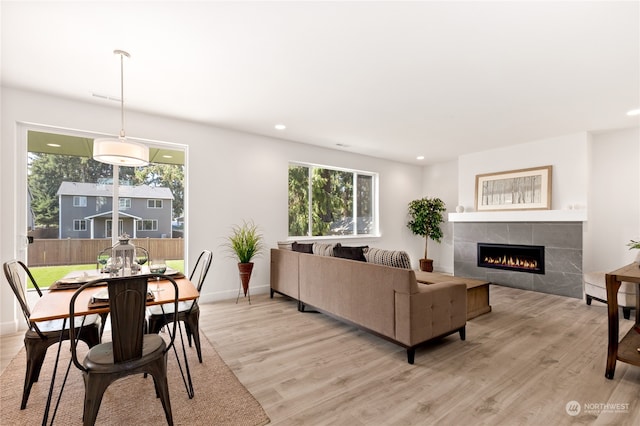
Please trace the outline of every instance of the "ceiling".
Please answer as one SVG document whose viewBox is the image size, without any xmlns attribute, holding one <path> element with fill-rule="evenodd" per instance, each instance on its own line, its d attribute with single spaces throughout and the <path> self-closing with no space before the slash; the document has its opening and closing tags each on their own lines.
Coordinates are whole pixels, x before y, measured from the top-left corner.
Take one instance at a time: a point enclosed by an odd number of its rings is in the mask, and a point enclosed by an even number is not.
<svg viewBox="0 0 640 426">
<path fill-rule="evenodd" d="M 119 48 L 132 54 L 124 63 L 125 108 L 242 131 L 415 164 L 426 164 L 454 159 L 459 155 L 578 132 L 626 128 L 640 125 L 640 116 L 628 117 L 625 112 L 640 107 L 640 9 L 638 1 L 449 2 L 245 2 L 239 1 L 141 2 L 21 2 L 1 1 L 2 36 L 1 85 L 37 91 L 56 96 L 120 107 L 120 57 L 112 53 Z M 277 122 L 288 126 L 284 131 L 273 128 Z"/>
</svg>

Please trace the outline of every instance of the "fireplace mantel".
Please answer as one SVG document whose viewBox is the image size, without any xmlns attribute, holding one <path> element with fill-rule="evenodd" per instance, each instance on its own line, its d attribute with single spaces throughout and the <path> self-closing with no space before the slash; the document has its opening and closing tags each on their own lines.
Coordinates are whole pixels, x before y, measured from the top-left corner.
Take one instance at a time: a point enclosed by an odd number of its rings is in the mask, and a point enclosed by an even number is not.
<svg viewBox="0 0 640 426">
<path fill-rule="evenodd" d="M 587 221 L 587 209 L 567 209 L 565 210 L 535 210 L 476 212 L 448 213 L 448 222 L 582 222 Z"/>
</svg>

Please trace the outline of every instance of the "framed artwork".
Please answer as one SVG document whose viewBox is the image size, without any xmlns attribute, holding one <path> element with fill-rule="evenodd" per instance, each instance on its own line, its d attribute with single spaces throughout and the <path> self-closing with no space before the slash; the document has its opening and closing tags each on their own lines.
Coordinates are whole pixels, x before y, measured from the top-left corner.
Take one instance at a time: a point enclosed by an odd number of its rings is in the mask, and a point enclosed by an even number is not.
<svg viewBox="0 0 640 426">
<path fill-rule="evenodd" d="M 552 165 L 540 167 L 508 171 L 502 172 L 476 175 L 475 199 L 476 205 L 476 211 L 532 210 L 542 210 L 551 208 L 551 197 Z"/>
</svg>

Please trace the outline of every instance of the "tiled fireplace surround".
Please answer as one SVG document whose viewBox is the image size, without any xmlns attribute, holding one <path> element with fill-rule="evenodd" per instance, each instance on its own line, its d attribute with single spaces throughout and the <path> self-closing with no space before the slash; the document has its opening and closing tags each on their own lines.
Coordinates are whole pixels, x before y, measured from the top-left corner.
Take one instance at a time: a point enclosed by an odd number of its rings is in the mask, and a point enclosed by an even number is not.
<svg viewBox="0 0 640 426">
<path fill-rule="evenodd" d="M 505 286 L 577 298 L 583 298 L 582 283 L 582 222 L 455 222 L 454 227 L 454 275 L 480 279 Z M 525 272 L 481 268 L 477 266 L 477 242 L 505 244 L 540 245 L 545 246 L 545 274 L 533 274 Z"/>
</svg>

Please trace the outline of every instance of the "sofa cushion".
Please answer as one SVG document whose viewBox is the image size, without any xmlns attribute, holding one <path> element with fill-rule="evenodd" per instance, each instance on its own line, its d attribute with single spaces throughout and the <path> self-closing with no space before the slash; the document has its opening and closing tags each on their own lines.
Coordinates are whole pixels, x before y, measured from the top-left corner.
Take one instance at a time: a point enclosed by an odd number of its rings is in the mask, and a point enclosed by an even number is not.
<svg viewBox="0 0 640 426">
<path fill-rule="evenodd" d="M 364 249 L 368 248 L 368 246 L 360 246 L 356 247 L 348 246 L 343 246 L 338 242 L 333 249 L 333 256 L 336 257 L 366 262 L 366 259 L 363 252 Z"/>
<path fill-rule="evenodd" d="M 319 243 L 315 242 L 317 243 L 313 243 L 313 254 L 325 256 L 333 256 L 333 249 L 335 245 L 336 244 L 330 243 Z"/>
<path fill-rule="evenodd" d="M 298 252 L 312 254 L 313 252 L 313 243 L 303 243 L 293 242 L 291 246 L 291 250 Z"/>
<path fill-rule="evenodd" d="M 407 269 L 411 269 L 410 259 L 408 255 L 405 251 L 397 251 L 374 248 L 369 248 L 363 251 L 366 262 Z"/>
</svg>

